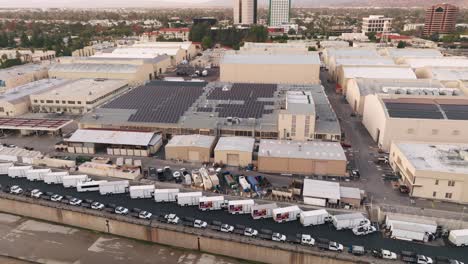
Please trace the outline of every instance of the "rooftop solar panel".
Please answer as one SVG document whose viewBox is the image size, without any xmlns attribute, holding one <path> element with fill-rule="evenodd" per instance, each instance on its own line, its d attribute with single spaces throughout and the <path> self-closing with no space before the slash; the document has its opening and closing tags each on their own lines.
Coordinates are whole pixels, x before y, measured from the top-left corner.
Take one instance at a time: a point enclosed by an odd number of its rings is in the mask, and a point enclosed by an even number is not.
<svg viewBox="0 0 468 264">
<path fill-rule="evenodd" d="M 448 119 L 455 120 L 468 120 L 468 105 L 453 105 L 441 104 L 440 107 L 442 108 L 446 115 Z"/>
<path fill-rule="evenodd" d="M 385 103 L 389 116 L 395 118 L 408 118 L 431 119 L 444 119 L 444 116 L 436 104 L 427 104 L 405 103 L 391 103 L 387 102 Z"/>
</svg>

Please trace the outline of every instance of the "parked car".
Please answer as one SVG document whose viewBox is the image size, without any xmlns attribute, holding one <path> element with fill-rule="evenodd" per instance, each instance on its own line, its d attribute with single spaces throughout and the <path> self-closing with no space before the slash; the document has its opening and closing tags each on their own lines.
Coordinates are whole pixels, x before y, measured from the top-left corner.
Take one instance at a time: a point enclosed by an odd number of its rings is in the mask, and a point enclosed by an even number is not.
<svg viewBox="0 0 468 264">
<path fill-rule="evenodd" d="M 78 206 L 81 205 L 82 201 L 82 200 L 77 198 L 73 198 L 69 200 L 69 204 L 74 206 Z"/>
<path fill-rule="evenodd" d="M 174 224 L 178 224 L 180 220 L 178 216 L 175 214 L 167 214 L 164 216 L 164 220 L 165 219 L 167 223 Z"/>
<path fill-rule="evenodd" d="M 358 236 L 367 235 L 375 232 L 378 230 L 373 226 L 365 225 L 363 226 L 359 226 L 352 229 L 353 234 Z"/>
<path fill-rule="evenodd" d="M 32 197 L 38 199 L 42 196 L 43 193 L 38 189 L 33 189 L 30 194 L 31 196 Z"/>
<path fill-rule="evenodd" d="M 93 202 L 91 205 L 91 209 L 97 210 L 101 210 L 104 209 L 105 206 L 103 206 L 105 205 L 99 202 Z"/>
<path fill-rule="evenodd" d="M 15 185 L 11 187 L 9 191 L 9 193 L 18 195 L 22 193 L 23 193 L 23 189 L 17 185 Z"/>
<path fill-rule="evenodd" d="M 51 197 L 51 201 L 58 202 L 60 202 L 63 198 L 64 197 L 58 194 L 53 194 Z"/>
<path fill-rule="evenodd" d="M 153 214 L 147 211 L 141 211 L 138 216 L 139 216 L 140 219 L 151 219 L 152 215 Z"/>
<path fill-rule="evenodd" d="M 119 215 L 127 215 L 129 212 L 130 211 L 126 208 L 121 206 L 119 206 L 115 208 L 115 213 Z"/>
<path fill-rule="evenodd" d="M 374 257 L 391 260 L 396 260 L 397 258 L 397 254 L 388 250 L 384 249 L 379 249 L 381 250 L 372 250 L 371 253 Z"/>
<path fill-rule="evenodd" d="M 234 230 L 234 226 L 226 224 L 222 224 L 220 228 L 220 231 L 223 232 L 228 233 L 232 233 Z"/>
</svg>

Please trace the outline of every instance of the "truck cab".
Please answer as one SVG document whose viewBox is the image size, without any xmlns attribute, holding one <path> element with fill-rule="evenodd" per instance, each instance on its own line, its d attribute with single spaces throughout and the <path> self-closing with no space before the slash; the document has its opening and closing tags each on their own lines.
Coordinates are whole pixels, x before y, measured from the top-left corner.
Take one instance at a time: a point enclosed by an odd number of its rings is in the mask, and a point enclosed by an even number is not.
<svg viewBox="0 0 468 264">
<path fill-rule="evenodd" d="M 256 237 L 258 235 L 258 231 L 256 229 L 250 228 L 246 228 L 244 231 L 244 236 L 252 237 Z"/>
<path fill-rule="evenodd" d="M 383 259 L 396 260 L 397 258 L 397 257 L 396 253 L 392 252 L 391 251 L 382 249 L 380 252 Z"/>
<path fill-rule="evenodd" d="M 296 236 L 297 242 L 303 245 L 307 245 L 311 246 L 315 245 L 315 240 L 311 235 L 305 234 L 297 234 Z"/>
<path fill-rule="evenodd" d="M 273 233 L 272 236 L 272 241 L 283 242 L 287 241 L 286 240 L 286 236 L 282 234 L 278 233 Z"/>
</svg>

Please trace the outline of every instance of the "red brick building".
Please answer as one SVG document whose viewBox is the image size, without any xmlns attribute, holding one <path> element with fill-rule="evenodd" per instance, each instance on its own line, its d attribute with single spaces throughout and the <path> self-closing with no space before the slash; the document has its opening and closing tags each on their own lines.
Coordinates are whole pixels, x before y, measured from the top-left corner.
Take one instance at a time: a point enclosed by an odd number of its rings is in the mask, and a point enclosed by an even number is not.
<svg viewBox="0 0 468 264">
<path fill-rule="evenodd" d="M 436 4 L 426 9 L 426 13 L 425 20 L 424 30 L 423 34 L 426 36 L 430 36 L 435 33 L 443 34 L 452 33 L 455 29 L 456 19 L 459 11 L 458 7 L 450 4 Z"/>
</svg>

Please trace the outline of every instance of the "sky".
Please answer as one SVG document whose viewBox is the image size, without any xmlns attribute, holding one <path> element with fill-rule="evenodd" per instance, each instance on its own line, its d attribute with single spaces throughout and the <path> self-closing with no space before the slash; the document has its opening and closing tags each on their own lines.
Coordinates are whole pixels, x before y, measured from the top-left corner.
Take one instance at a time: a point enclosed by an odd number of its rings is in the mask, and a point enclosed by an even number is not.
<svg viewBox="0 0 468 264">
<path fill-rule="evenodd" d="M 91 7 L 117 7 L 133 5 L 134 6 L 152 6 L 186 4 L 196 4 L 205 2 L 209 2 L 209 0 L 134 0 L 130 1 L 126 0 L 0 0 L 0 7 L 32 7 L 36 8 L 39 7 L 84 7 L 82 8 Z"/>
</svg>

